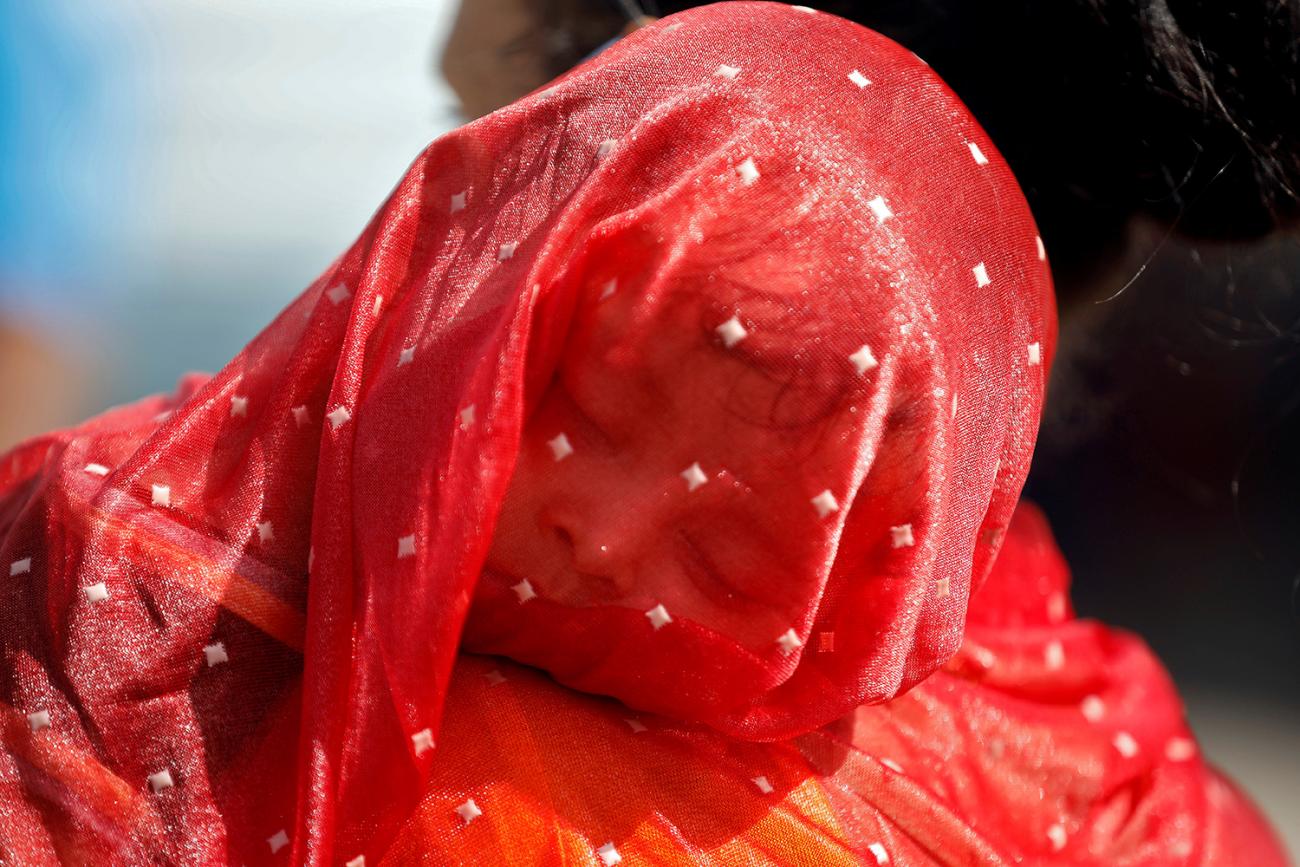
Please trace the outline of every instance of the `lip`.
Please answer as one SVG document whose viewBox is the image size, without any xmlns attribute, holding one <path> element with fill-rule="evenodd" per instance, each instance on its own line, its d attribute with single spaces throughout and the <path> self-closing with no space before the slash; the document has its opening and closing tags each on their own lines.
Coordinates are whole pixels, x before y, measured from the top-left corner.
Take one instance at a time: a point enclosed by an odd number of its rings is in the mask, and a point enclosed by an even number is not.
<svg viewBox="0 0 1300 867">
<path fill-rule="evenodd" d="M 552 603 L 574 608 L 587 607 L 635 607 L 633 598 L 620 594 L 608 578 L 580 573 L 570 573 L 557 581 L 554 575 L 539 576 L 535 573 L 527 577 L 538 596 Z M 480 571 L 480 580 L 488 580 L 508 591 L 522 579 L 511 573 L 486 565 Z"/>
</svg>

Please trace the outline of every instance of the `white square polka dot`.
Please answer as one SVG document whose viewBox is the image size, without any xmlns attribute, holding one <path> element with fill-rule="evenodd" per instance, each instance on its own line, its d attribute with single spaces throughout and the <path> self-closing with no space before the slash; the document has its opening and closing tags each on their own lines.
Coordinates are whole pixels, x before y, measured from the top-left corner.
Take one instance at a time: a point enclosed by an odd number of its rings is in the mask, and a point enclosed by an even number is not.
<svg viewBox="0 0 1300 867">
<path fill-rule="evenodd" d="M 855 352 L 849 356 L 850 361 L 852 362 L 860 375 L 862 375 L 878 366 L 878 361 L 874 356 L 869 346 L 864 344 Z"/>
<path fill-rule="evenodd" d="M 482 815 L 482 811 L 472 798 L 459 805 L 456 809 L 457 813 L 466 826 Z"/>
<path fill-rule="evenodd" d="M 1129 732 L 1121 731 L 1114 736 L 1112 743 L 1116 750 L 1125 758 L 1133 758 L 1139 753 L 1140 748 L 1137 742 Z"/>
<path fill-rule="evenodd" d="M 273 854 L 276 853 L 288 845 L 289 839 L 285 830 L 281 829 L 267 839 L 268 846 Z"/>
<path fill-rule="evenodd" d="M 752 158 L 747 158 L 737 166 L 736 170 L 743 184 L 747 186 L 751 185 L 759 179 L 760 174 Z"/>
<path fill-rule="evenodd" d="M 1067 832 L 1062 824 L 1056 823 L 1048 828 L 1047 833 L 1053 852 L 1059 852 L 1064 849 L 1068 841 Z"/>
<path fill-rule="evenodd" d="M 556 462 L 561 461 L 573 454 L 573 448 L 565 433 L 561 433 L 546 442 L 549 447 Z"/>
<path fill-rule="evenodd" d="M 414 752 L 417 757 L 434 748 L 435 744 L 430 728 L 425 728 L 411 736 Z"/>
<path fill-rule="evenodd" d="M 827 489 L 814 496 L 810 501 L 820 518 L 824 518 L 833 513 L 839 511 L 839 505 L 831 490 Z"/>
<path fill-rule="evenodd" d="M 801 640 L 793 628 L 790 628 L 776 640 L 779 646 L 782 654 L 787 657 L 794 653 L 798 648 L 802 647 L 804 642 Z"/>
<path fill-rule="evenodd" d="M 351 420 L 352 416 L 350 411 L 344 406 L 340 405 L 330 412 L 327 417 L 330 422 L 332 427 L 336 430 Z"/>
<path fill-rule="evenodd" d="M 737 316 L 734 315 L 718 326 L 715 330 L 722 340 L 725 347 L 731 348 L 748 336 L 748 332 L 740 321 Z"/>
<path fill-rule="evenodd" d="M 855 85 L 860 88 L 864 88 L 872 83 L 871 81 L 857 69 L 853 69 L 848 75 L 849 80 Z"/>
<path fill-rule="evenodd" d="M 654 630 L 658 630 L 667 624 L 672 622 L 672 618 L 665 607 L 661 604 L 657 604 L 652 608 L 644 613 L 649 620 Z"/>
<path fill-rule="evenodd" d="M 1052 594 L 1047 601 L 1047 613 L 1049 621 L 1053 623 L 1059 623 L 1065 619 L 1067 612 L 1067 600 L 1063 593 L 1058 592 Z"/>
<path fill-rule="evenodd" d="M 868 206 L 880 223 L 882 223 L 894 216 L 893 212 L 885 201 L 882 196 L 877 196 L 867 202 Z"/>
<path fill-rule="evenodd" d="M 1184 737 L 1175 737 L 1167 741 L 1165 747 L 1165 757 L 1172 762 L 1182 762 L 1189 761 L 1197 755 L 1197 745 L 1192 739 Z"/>
<path fill-rule="evenodd" d="M 206 663 L 208 667 L 212 667 L 224 663 L 228 662 L 228 656 L 223 642 L 216 642 L 203 648 Z"/>
<path fill-rule="evenodd" d="M 975 645 L 969 645 L 969 651 L 976 662 L 984 669 L 992 669 L 997 663 L 997 658 L 995 654 L 987 648 Z"/>
<path fill-rule="evenodd" d="M 687 490 L 692 492 L 701 486 L 707 483 L 709 479 L 700 466 L 697 461 L 681 472 L 680 475 L 687 483 Z"/>
</svg>

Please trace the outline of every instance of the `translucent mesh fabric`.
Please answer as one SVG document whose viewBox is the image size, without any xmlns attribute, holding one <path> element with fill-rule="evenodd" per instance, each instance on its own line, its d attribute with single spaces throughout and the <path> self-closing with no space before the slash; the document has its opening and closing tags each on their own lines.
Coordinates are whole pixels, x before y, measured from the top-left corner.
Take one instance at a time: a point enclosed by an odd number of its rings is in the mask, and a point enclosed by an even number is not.
<svg viewBox="0 0 1300 867">
<path fill-rule="evenodd" d="M 1038 681 L 1031 665 L 966 672 L 971 660 L 1016 659 L 1037 634 L 975 632 L 1003 615 L 971 616 L 978 654 L 959 653 L 970 597 L 990 569 L 1027 470 L 1055 329 L 1048 269 L 1025 203 L 998 153 L 953 94 L 911 53 L 847 21 L 775 4 L 723 3 L 648 26 L 543 91 L 439 139 L 422 153 L 354 245 L 216 376 L 22 445 L 0 464 L 0 560 L 10 571 L 0 616 L 4 749 L 0 754 L 0 852 L 15 862 L 371 864 L 396 840 L 435 842 L 410 816 L 461 785 L 480 754 L 448 746 L 441 721 L 458 700 L 450 679 L 463 645 L 548 672 L 568 691 L 539 692 L 538 711 L 561 716 L 601 697 L 706 734 L 699 750 L 804 756 L 809 797 L 836 773 L 798 738 L 932 680 L 946 663 L 989 693 Z M 849 858 L 869 834 L 846 787 L 808 807 L 832 841 L 752 842 L 818 864 L 828 846 Z M 519 820 L 563 847 L 551 807 L 515 805 Z M 1066 660 L 1089 660 L 1096 628 L 1061 638 Z M 497 723 L 468 697 L 457 730 Z M 624 786 L 627 826 L 654 791 Z M 702 772 L 701 793 L 730 798 L 729 778 Z M 969 758 L 1000 774 L 989 752 L 966 741 Z M 467 808 L 459 828 L 492 828 Z M 1151 711 L 1151 732 L 1168 729 L 1168 714 Z M 786 792 L 805 784 L 774 770 Z M 476 854 L 490 862 L 515 843 Z"/>
<path fill-rule="evenodd" d="M 1041 514 L 1022 503 L 990 578 L 973 598 L 970 638 L 949 665 L 893 701 L 866 706 L 823 728 L 782 742 L 756 743 L 728 738 L 704 727 L 633 711 L 625 706 L 566 689 L 506 660 L 463 656 L 454 674 L 443 733 L 446 763 L 438 767 L 424 800 L 389 855 L 391 863 L 601 865 L 610 845 L 627 864 L 938 865 L 1272 865 L 1288 863 L 1273 834 L 1245 798 L 1206 765 L 1182 719 L 1181 705 L 1158 663 L 1134 637 L 1072 618 L 1068 606 L 1066 572 Z M 479 815 L 466 825 L 459 811 L 471 801 Z"/>
</svg>

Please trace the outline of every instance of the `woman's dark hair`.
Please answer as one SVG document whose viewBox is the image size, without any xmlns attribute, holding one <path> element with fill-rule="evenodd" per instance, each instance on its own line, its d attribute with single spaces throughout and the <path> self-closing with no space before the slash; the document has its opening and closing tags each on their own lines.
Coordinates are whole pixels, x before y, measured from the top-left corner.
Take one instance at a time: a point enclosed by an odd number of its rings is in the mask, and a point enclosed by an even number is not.
<svg viewBox="0 0 1300 867">
<path fill-rule="evenodd" d="M 859 22 L 897 40 L 923 57 L 960 95 L 1003 152 L 1022 185 L 1039 222 L 1064 294 L 1088 279 L 1099 262 L 1111 261 L 1129 219 L 1140 214 L 1153 217 L 1195 237 L 1252 238 L 1294 221 L 1300 208 L 1300 8 L 1290 0 L 1018 0 L 981 4 L 967 0 L 813 0 L 809 5 Z M 579 61 L 628 23 L 624 4 L 615 0 L 541 0 L 540 20 L 554 22 L 566 37 L 549 41 L 548 58 L 555 75 Z M 646 14 L 663 15 L 704 4 L 677 0 L 640 0 Z"/>
</svg>

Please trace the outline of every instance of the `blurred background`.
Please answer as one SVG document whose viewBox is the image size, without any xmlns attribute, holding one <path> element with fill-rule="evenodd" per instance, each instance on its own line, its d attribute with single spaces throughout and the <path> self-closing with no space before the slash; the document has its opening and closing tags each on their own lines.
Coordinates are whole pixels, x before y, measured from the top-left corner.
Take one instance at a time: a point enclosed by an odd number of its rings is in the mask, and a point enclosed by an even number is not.
<svg viewBox="0 0 1300 867">
<path fill-rule="evenodd" d="M 0 0 L 0 447 L 147 393 L 168 390 L 185 370 L 217 370 L 350 243 L 420 149 L 439 134 L 534 87 L 619 31 L 625 20 L 612 2 L 598 15 L 557 21 L 583 1 L 473 0 L 457 21 L 458 0 L 42 0 Z M 1153 207 L 1104 209 L 1071 181 L 1058 197 L 1032 161 L 1039 146 L 1003 121 L 988 58 L 1006 55 L 990 48 L 978 62 L 986 78 L 969 78 L 970 58 L 915 23 L 921 5 L 909 4 L 906 21 L 882 1 L 878 27 L 921 53 L 962 94 L 1005 152 L 1039 215 L 1062 290 L 1062 345 L 1029 493 L 1046 507 L 1073 568 L 1080 613 L 1132 628 L 1149 640 L 1176 677 L 1205 750 L 1258 800 L 1295 851 L 1300 853 L 1300 627 L 1294 598 L 1300 559 L 1300 243 L 1293 228 L 1239 233 L 1170 231 L 1187 209 L 1174 193 L 1177 221 Z M 988 46 L 970 34 L 997 22 L 962 22 L 935 11 L 932 28 Z M 1233 220 L 1232 204 L 1211 199 L 1215 214 Z M 1070 244 L 1104 222 L 1095 244 Z M 442 55 L 454 26 L 457 51 Z"/>
<path fill-rule="evenodd" d="M 217 370 L 350 243 L 423 145 L 460 122 L 453 97 L 433 71 L 454 5 L 442 0 L 274 0 L 41 0 L 0 0 L 0 339 L 2 444 L 148 393 L 170 389 L 185 370 Z"/>
</svg>

